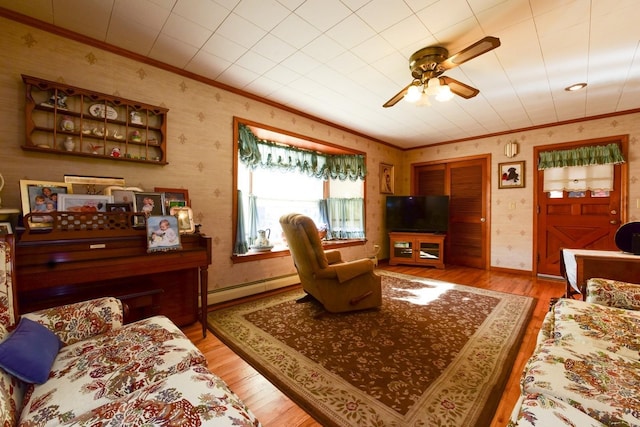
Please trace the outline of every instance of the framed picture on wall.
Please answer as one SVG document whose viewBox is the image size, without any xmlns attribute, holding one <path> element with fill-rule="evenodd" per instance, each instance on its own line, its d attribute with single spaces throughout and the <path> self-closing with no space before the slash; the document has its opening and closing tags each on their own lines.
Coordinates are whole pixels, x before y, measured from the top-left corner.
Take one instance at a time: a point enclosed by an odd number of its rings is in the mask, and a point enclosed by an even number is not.
<svg viewBox="0 0 640 427">
<path fill-rule="evenodd" d="M 389 164 L 380 163 L 379 175 L 380 183 L 380 193 L 385 194 L 394 194 L 394 166 Z"/>
<path fill-rule="evenodd" d="M 498 169 L 499 189 L 510 188 L 525 188 L 525 161 L 518 161 L 516 162 L 511 162 L 499 163 Z"/>
</svg>

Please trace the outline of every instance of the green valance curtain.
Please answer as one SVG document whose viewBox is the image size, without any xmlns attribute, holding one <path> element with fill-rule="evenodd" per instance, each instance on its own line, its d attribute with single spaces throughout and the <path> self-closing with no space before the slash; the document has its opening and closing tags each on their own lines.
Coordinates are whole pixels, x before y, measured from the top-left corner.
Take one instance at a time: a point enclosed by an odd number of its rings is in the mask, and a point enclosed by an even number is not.
<svg viewBox="0 0 640 427">
<path fill-rule="evenodd" d="M 247 167 L 251 169 L 261 168 L 274 169 L 285 171 L 297 171 L 311 177 L 326 180 L 330 179 L 347 180 L 364 180 L 366 175 L 366 161 L 364 155 L 333 155 L 321 153 L 296 147 L 279 144 L 274 142 L 260 139 L 244 124 L 239 124 L 239 159 Z"/>
<path fill-rule="evenodd" d="M 606 164 L 619 164 L 625 162 L 618 144 L 613 143 L 603 146 L 586 146 L 573 149 L 546 151 L 540 153 L 538 167 L 539 170 L 551 168 L 578 166 L 603 165 Z"/>
</svg>

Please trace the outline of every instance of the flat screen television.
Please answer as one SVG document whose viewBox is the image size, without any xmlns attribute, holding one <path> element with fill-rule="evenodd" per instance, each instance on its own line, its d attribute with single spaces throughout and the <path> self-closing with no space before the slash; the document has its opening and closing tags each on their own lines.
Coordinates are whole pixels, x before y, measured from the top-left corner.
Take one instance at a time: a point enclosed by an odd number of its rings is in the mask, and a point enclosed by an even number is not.
<svg viewBox="0 0 640 427">
<path fill-rule="evenodd" d="M 388 232 L 413 232 L 436 233 L 446 233 L 448 229 L 449 217 L 449 196 L 443 195 L 436 196 L 387 196 L 386 201 L 386 227 Z"/>
</svg>

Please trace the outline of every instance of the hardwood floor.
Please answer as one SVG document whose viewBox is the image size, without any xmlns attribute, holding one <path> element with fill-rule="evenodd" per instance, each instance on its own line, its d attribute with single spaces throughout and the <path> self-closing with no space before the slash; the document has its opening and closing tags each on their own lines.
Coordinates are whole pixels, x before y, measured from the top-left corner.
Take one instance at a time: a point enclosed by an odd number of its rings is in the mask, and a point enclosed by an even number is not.
<svg viewBox="0 0 640 427">
<path fill-rule="evenodd" d="M 519 379 L 525 363 L 533 351 L 537 335 L 544 316 L 548 310 L 551 298 L 560 297 L 564 292 L 564 282 L 560 280 L 537 278 L 529 275 L 487 271 L 469 268 L 450 266 L 443 270 L 422 267 L 392 266 L 381 264 L 380 268 L 391 271 L 442 280 L 459 284 L 515 294 L 531 296 L 537 299 L 536 306 L 521 347 L 490 427 L 502 427 L 506 425 L 519 394 Z M 209 363 L 209 368 L 223 379 L 229 386 L 249 407 L 265 427 L 276 426 L 321 426 L 302 409 L 288 398 L 247 363 L 228 348 L 210 332 L 202 339 L 201 324 L 197 323 L 182 329 L 205 355 Z M 210 311 L 230 304 L 209 307 Z"/>
</svg>

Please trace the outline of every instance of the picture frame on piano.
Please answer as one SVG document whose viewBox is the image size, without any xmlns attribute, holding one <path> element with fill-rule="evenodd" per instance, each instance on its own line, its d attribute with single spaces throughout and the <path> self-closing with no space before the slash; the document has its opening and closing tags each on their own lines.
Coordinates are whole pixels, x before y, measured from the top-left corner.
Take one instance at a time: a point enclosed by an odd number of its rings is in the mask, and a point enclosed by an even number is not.
<svg viewBox="0 0 640 427">
<path fill-rule="evenodd" d="M 178 216 L 164 215 L 158 216 L 149 216 L 147 219 L 147 252 L 161 252 L 182 249 L 178 224 Z"/>
</svg>

